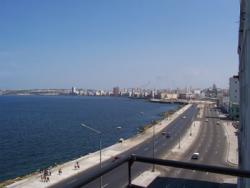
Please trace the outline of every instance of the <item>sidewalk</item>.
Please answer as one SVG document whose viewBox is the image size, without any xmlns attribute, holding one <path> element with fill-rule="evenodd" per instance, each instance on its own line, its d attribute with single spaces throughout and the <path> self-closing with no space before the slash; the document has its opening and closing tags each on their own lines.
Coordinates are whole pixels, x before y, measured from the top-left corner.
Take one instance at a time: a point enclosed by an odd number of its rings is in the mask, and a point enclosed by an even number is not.
<svg viewBox="0 0 250 188">
<path fill-rule="evenodd" d="M 35 174 L 23 180 L 17 181 L 17 182 L 7 186 L 9 188 L 17 188 L 15 187 L 22 188 L 42 188 L 50 186 L 62 180 L 73 176 L 80 172 L 82 172 L 96 165 L 99 165 L 99 151 L 90 154 L 82 157 L 78 159 L 62 164 L 52 168 L 51 172 L 50 181 L 48 182 L 42 182 L 41 179 L 40 174 Z M 102 150 L 102 161 L 104 162 L 109 159 L 113 158 L 113 157 L 122 153 L 134 147 L 148 139 L 152 138 L 153 127 L 151 127 L 141 134 L 133 137 L 126 140 L 122 143 L 118 143 L 106 148 Z M 164 129 L 181 114 L 185 111 L 191 107 L 191 104 L 185 106 L 176 112 L 168 118 L 164 119 L 155 125 L 155 132 L 156 134 L 160 132 Z M 79 161 L 80 169 L 74 170 L 74 164 Z M 59 169 L 62 169 L 62 175 L 57 174 Z"/>
<path fill-rule="evenodd" d="M 223 127 L 224 127 L 227 139 L 228 144 L 227 151 L 226 159 L 228 164 L 234 167 L 237 167 L 238 165 L 238 139 L 235 133 L 237 132 L 237 129 L 234 128 L 232 124 L 234 122 L 230 121 L 223 122 Z"/>
</svg>

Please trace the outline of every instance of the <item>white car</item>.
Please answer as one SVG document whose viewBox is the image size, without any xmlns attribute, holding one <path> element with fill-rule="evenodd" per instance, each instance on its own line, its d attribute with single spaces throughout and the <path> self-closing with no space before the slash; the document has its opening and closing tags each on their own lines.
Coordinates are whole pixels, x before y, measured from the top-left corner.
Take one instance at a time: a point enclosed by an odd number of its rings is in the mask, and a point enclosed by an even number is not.
<svg viewBox="0 0 250 188">
<path fill-rule="evenodd" d="M 121 143 L 125 141 L 123 140 L 125 139 L 121 138 L 119 139 L 119 143 Z"/>
<path fill-rule="evenodd" d="M 193 153 L 191 159 L 195 159 L 198 160 L 199 158 L 199 153 L 195 152 L 197 153 Z"/>
<path fill-rule="evenodd" d="M 186 119 L 186 116 L 181 117 L 184 119 Z"/>
<path fill-rule="evenodd" d="M 205 122 L 208 122 L 208 119 L 206 119 Z"/>
</svg>

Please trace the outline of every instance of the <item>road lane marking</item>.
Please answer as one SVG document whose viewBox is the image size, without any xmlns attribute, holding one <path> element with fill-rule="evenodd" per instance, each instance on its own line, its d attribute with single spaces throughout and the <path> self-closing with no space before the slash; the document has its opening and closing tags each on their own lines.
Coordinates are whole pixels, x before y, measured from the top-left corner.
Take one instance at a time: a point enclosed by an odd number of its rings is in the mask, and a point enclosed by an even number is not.
<svg viewBox="0 0 250 188">
<path fill-rule="evenodd" d="M 101 187 L 104 188 L 108 186 L 108 184 L 106 184 Z"/>
</svg>

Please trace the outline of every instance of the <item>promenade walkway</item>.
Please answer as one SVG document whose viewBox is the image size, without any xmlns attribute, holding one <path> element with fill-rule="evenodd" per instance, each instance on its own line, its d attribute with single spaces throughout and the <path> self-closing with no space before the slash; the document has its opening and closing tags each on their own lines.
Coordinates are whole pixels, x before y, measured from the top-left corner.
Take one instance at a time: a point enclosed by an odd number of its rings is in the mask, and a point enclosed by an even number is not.
<svg viewBox="0 0 250 188">
<path fill-rule="evenodd" d="M 82 172 L 94 166 L 99 165 L 99 151 L 92 153 L 82 157 L 54 167 L 51 170 L 51 175 L 48 182 L 41 182 L 41 174 L 35 174 L 31 176 L 7 186 L 9 188 L 41 188 L 48 187 L 60 181 L 73 176 L 80 172 Z M 102 161 L 104 162 L 115 157 L 116 156 L 134 147 L 148 139 L 152 139 L 152 128 L 149 128 L 143 133 L 126 140 L 122 143 L 118 143 L 106 148 L 102 152 Z M 155 132 L 156 134 L 160 132 L 165 128 L 181 114 L 192 106 L 188 104 L 173 114 L 168 118 L 164 119 L 155 125 Z M 75 169 L 74 167 L 77 161 L 79 164 L 80 168 Z M 63 170 L 61 174 L 58 173 L 59 169 Z"/>
</svg>

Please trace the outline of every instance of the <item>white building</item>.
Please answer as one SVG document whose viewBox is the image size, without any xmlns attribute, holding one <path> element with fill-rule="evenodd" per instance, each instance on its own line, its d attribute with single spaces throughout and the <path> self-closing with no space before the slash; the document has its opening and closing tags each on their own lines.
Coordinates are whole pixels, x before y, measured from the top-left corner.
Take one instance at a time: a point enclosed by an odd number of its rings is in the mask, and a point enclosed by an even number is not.
<svg viewBox="0 0 250 188">
<path fill-rule="evenodd" d="M 160 97 L 161 99 L 172 100 L 177 100 L 178 98 L 178 94 L 174 93 L 162 92 L 160 93 Z"/>
<path fill-rule="evenodd" d="M 78 94 L 78 92 L 76 88 L 77 87 L 72 87 L 71 92 L 71 94 L 76 95 Z"/>
<path fill-rule="evenodd" d="M 250 170 L 250 0 L 240 0 L 240 17 L 239 38 L 238 51 L 240 64 L 239 67 L 240 92 L 240 114 L 239 139 L 239 169 Z M 250 188 L 250 179 L 244 178 L 239 178 L 238 185 L 239 188 Z"/>
</svg>

